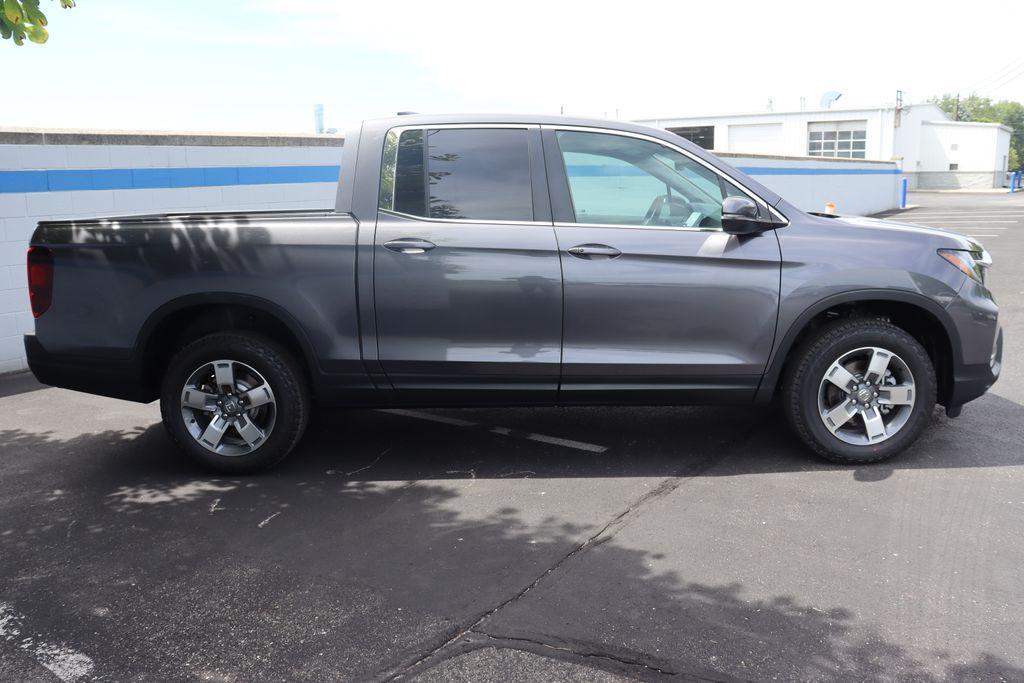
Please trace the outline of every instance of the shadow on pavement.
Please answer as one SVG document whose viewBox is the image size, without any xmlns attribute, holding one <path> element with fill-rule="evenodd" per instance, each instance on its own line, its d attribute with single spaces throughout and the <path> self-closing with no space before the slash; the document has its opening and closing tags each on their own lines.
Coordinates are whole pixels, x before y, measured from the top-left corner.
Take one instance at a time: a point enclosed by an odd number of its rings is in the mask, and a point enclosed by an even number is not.
<svg viewBox="0 0 1024 683">
<path fill-rule="evenodd" d="M 186 677 L 365 679 L 405 668 L 538 580 L 559 581 L 624 631 L 616 646 L 560 639 L 557 615 L 541 634 L 489 634 L 540 642 L 548 656 L 562 657 L 633 675 L 657 678 L 659 671 L 721 678 L 971 680 L 1024 679 L 1024 670 L 983 651 L 966 663 L 938 653 L 925 662 L 844 606 L 807 605 L 783 594 L 768 600 L 745 598 L 744 586 L 732 582 L 710 585 L 652 569 L 655 554 L 620 546 L 597 528 L 519 504 L 476 498 L 470 486 L 487 478 L 544 479 L 568 477 L 709 476 L 840 469 L 809 457 L 771 411 L 663 409 L 611 409 L 431 411 L 474 423 L 460 426 L 379 411 L 321 414 L 295 456 L 271 474 L 246 478 L 212 477 L 184 463 L 159 426 L 60 439 L 21 430 L 2 431 L 6 489 L 19 491 L 0 508 L 0 598 L 33 611 L 24 630 L 55 634 L 91 655 L 98 674 L 113 678 Z M 981 467 L 1024 464 L 1021 406 L 989 395 L 955 423 L 936 416 L 935 428 L 917 447 L 890 465 L 851 469 L 851 478 L 864 483 L 883 479 L 895 469 Z M 661 630 L 657 652 L 632 636 L 655 605 Z M 600 586 L 575 586 L 560 567 L 570 556 L 584 563 Z M 533 441 L 524 435 L 546 433 L 605 448 L 598 453 Z M 31 466 L 52 468 L 53 490 L 32 491 Z M 486 635 L 491 621 L 485 619 L 474 630 Z M 487 432 L 497 421 L 508 433 Z"/>
<path fill-rule="evenodd" d="M 50 388 L 45 385 L 40 384 L 31 373 L 26 371 L 0 375 L 0 398 L 4 398 Z"/>
<path fill-rule="evenodd" d="M 667 477 L 691 474 L 699 463 L 702 477 L 785 472 L 843 471 L 861 483 L 884 480 L 896 470 L 990 467 L 1024 464 L 1024 406 L 991 394 L 969 405 L 959 419 L 949 419 L 937 408 L 929 428 L 916 444 L 892 461 L 858 467 L 833 464 L 815 457 L 792 433 L 780 412 L 770 407 L 543 408 L 461 409 L 402 411 L 322 411 L 316 414 L 302 442 L 290 457 L 274 469 L 251 480 L 264 482 L 285 476 L 330 475 L 353 481 L 407 481 L 424 479 L 503 478 Z M 204 476 L 209 474 L 183 458 L 158 424 L 124 431 L 109 431 L 83 437 L 85 445 L 26 430 L 0 430 L 0 442 L 9 448 L 56 449 L 90 462 L 90 472 L 99 476 L 166 478 L 187 475 Z M 532 436 L 550 437 L 557 442 L 535 441 Z M 430 418 L 459 421 L 467 424 L 447 424 Z"/>
</svg>

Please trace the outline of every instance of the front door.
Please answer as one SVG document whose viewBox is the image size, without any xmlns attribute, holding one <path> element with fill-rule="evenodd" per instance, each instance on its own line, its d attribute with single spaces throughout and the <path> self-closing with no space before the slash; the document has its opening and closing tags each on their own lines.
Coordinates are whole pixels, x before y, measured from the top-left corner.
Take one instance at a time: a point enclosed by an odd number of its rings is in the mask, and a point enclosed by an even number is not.
<svg viewBox="0 0 1024 683">
<path fill-rule="evenodd" d="M 374 294 L 379 362 L 401 399 L 412 402 L 503 403 L 554 401 L 559 377 L 562 306 L 560 262 L 546 194 L 539 130 L 535 127 L 462 126 L 395 130 L 388 134 L 374 247 Z"/>
<path fill-rule="evenodd" d="M 774 337 L 780 286 L 780 247 L 774 231 L 744 237 L 723 233 L 721 226 L 723 196 L 744 191 L 698 161 L 653 139 L 585 130 L 544 130 L 552 200 L 563 271 L 565 299 L 563 361 L 560 402 L 699 402 L 752 398 L 768 360 Z"/>
</svg>

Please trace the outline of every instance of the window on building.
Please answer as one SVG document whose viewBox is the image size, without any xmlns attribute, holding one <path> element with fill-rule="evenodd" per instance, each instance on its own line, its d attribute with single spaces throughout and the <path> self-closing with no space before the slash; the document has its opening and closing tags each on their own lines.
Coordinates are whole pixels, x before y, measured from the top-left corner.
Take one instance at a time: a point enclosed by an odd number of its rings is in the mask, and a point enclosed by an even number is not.
<svg viewBox="0 0 1024 683">
<path fill-rule="evenodd" d="M 718 175 L 687 156 L 653 142 L 609 134 L 562 131 L 556 134 L 565 166 L 576 221 L 582 223 L 661 227 L 720 228 L 724 191 Z"/>
<path fill-rule="evenodd" d="M 958 163 L 950 163 L 949 166 L 949 171 L 958 171 L 959 166 Z"/>
<path fill-rule="evenodd" d="M 714 126 L 693 126 L 689 127 L 684 127 L 668 128 L 667 130 L 696 144 L 705 149 L 714 149 Z"/>
<path fill-rule="evenodd" d="M 841 158 L 866 158 L 866 120 L 849 121 L 809 122 L 808 127 L 808 141 L 807 152 L 809 156 Z"/>
<path fill-rule="evenodd" d="M 432 129 L 403 131 L 393 152 L 386 148 L 382 174 L 380 207 L 415 216 L 449 219 L 532 221 L 533 211 L 528 145 L 528 131 L 521 129 L 468 129 Z M 394 167 L 390 166 L 386 156 L 394 153 Z M 393 172 L 393 184 L 389 177 Z"/>
</svg>

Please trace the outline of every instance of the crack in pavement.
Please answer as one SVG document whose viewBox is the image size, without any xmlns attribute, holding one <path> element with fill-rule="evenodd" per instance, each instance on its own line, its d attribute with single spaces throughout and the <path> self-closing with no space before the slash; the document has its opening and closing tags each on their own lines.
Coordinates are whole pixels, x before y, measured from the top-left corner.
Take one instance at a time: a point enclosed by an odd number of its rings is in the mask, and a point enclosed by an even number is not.
<svg viewBox="0 0 1024 683">
<path fill-rule="evenodd" d="M 333 475 L 342 474 L 346 476 L 350 476 L 368 470 L 377 464 L 383 458 L 391 452 L 392 447 L 388 446 L 370 463 L 357 469 L 350 471 L 342 471 L 334 469 L 329 469 L 324 473 L 327 475 Z"/>
<path fill-rule="evenodd" d="M 536 646 L 540 648 L 549 649 L 579 657 L 602 659 L 612 662 L 645 669 L 661 675 L 678 676 L 680 672 L 663 669 L 653 664 L 636 659 L 631 659 L 616 655 L 595 651 L 575 649 L 564 645 L 558 645 L 531 638 L 519 636 L 498 636 L 478 630 L 472 630 L 468 633 L 477 635 L 494 642 L 496 645 L 513 649 L 523 649 L 513 647 L 513 644 L 520 644 L 524 643 Z M 699 678 L 695 680 L 709 681 L 717 679 Z"/>
<path fill-rule="evenodd" d="M 442 661 L 447 658 L 440 655 L 457 641 L 472 632 L 479 632 L 476 627 L 509 605 L 521 599 L 541 583 L 545 578 L 559 569 L 573 558 L 586 552 L 590 549 L 611 540 L 642 507 L 651 501 L 667 496 L 689 481 L 722 461 L 731 452 L 724 446 L 719 450 L 689 463 L 672 476 L 663 480 L 658 486 L 637 498 L 596 532 L 574 548 L 545 570 L 531 582 L 515 594 L 474 618 L 470 623 L 455 628 L 455 632 L 441 643 L 407 663 L 399 666 L 390 672 L 381 672 L 381 681 L 391 681 L 399 679 L 413 672 L 429 661 Z M 768 418 L 757 421 L 745 430 L 730 445 L 735 447 L 745 442 Z"/>
<path fill-rule="evenodd" d="M 675 671 L 662 668 L 641 652 L 636 653 L 637 657 L 632 658 L 600 651 L 599 647 L 582 650 L 580 646 L 590 648 L 591 644 L 581 642 L 572 647 L 562 644 L 555 644 L 532 638 L 520 636 L 498 636 L 478 630 L 473 630 L 468 633 L 493 641 L 495 647 L 502 647 L 528 653 L 540 649 L 548 649 L 582 658 L 606 660 L 610 663 L 619 664 L 643 670 L 648 673 L 656 674 L 655 680 L 660 680 L 660 676 L 672 677 L 682 681 L 697 681 L 715 683 L 753 683 L 754 679 L 745 679 L 710 671 L 698 672 L 692 671 Z M 467 651 L 470 651 L 491 645 L 480 645 Z"/>
</svg>

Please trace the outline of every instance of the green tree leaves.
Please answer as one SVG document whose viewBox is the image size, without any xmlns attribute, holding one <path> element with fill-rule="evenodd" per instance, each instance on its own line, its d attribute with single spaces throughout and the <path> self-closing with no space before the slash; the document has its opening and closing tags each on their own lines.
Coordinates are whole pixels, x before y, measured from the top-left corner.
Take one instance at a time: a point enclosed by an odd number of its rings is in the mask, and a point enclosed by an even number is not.
<svg viewBox="0 0 1024 683">
<path fill-rule="evenodd" d="M 46 28 L 47 22 L 46 16 L 40 9 L 40 0 L 0 0 L 0 38 L 13 40 L 16 45 L 23 45 L 26 38 L 32 42 L 40 44 L 44 43 L 48 40 L 49 34 Z M 67 9 L 75 6 L 75 0 L 59 0 L 61 7 Z"/>
</svg>

